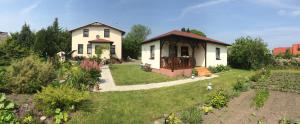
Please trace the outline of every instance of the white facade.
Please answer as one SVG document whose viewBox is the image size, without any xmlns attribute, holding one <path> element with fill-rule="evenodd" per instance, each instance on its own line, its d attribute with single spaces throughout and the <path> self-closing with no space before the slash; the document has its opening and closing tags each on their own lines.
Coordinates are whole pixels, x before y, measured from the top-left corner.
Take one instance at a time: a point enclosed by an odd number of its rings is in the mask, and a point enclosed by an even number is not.
<svg viewBox="0 0 300 124">
<path fill-rule="evenodd" d="M 109 45 L 112 43 L 91 43 L 92 45 L 92 52 L 91 54 L 87 54 L 87 46 L 89 43 L 89 41 L 95 40 L 97 35 L 98 35 L 100 39 L 103 39 L 108 40 L 113 42 L 112 45 L 115 45 L 115 54 L 120 60 L 122 57 L 122 32 L 120 31 L 105 25 L 103 25 L 99 23 L 96 23 L 82 27 L 79 28 L 72 31 L 72 50 L 76 50 L 72 55 L 73 57 L 77 56 L 81 56 L 88 57 L 95 56 L 95 45 L 100 45 L 102 44 Z M 110 51 L 109 49 L 107 50 L 103 50 L 102 53 L 101 58 L 109 58 L 110 56 Z M 78 44 L 83 44 L 83 54 L 78 54 Z M 89 36 L 87 37 L 83 37 L 83 31 L 84 29 L 88 29 L 89 31 Z M 104 37 L 104 31 L 105 29 L 109 29 L 109 37 Z"/>
<path fill-rule="evenodd" d="M 142 63 L 144 64 L 148 63 L 146 64 L 151 64 L 151 68 L 159 69 L 160 67 L 160 41 L 152 41 L 154 42 L 147 43 L 142 45 Z M 151 57 L 150 59 L 150 47 L 153 46 L 154 46 L 154 56 L 153 60 Z"/>
<path fill-rule="evenodd" d="M 216 44 L 211 43 L 207 43 L 207 67 L 211 66 L 224 65 L 226 66 L 227 64 L 227 46 Z M 216 48 L 220 48 L 220 59 L 217 60 L 216 57 Z"/>
<path fill-rule="evenodd" d="M 161 52 L 160 52 L 160 46 L 160 41 L 152 41 L 154 42 L 150 42 L 142 44 L 142 63 L 145 64 L 151 64 L 151 67 L 155 69 L 159 69 L 160 67 L 160 57 L 166 57 L 170 56 L 169 55 L 169 42 L 165 42 L 163 45 Z M 206 67 L 212 66 L 223 65 L 227 66 L 227 47 L 226 45 L 222 45 L 211 43 L 207 43 L 207 48 L 206 59 L 207 59 L 206 63 Z M 205 50 L 202 45 L 199 44 L 195 49 L 194 54 L 195 52 L 196 66 L 198 66 L 205 67 Z M 181 58 L 181 47 L 184 46 L 188 47 L 190 57 L 192 54 L 192 50 L 191 45 L 185 42 L 179 42 L 176 44 L 177 48 L 177 56 Z M 155 55 L 154 59 L 150 59 L 150 47 L 154 45 L 155 47 Z M 217 57 L 216 49 L 219 48 L 220 50 L 220 57 L 218 60 Z"/>
</svg>

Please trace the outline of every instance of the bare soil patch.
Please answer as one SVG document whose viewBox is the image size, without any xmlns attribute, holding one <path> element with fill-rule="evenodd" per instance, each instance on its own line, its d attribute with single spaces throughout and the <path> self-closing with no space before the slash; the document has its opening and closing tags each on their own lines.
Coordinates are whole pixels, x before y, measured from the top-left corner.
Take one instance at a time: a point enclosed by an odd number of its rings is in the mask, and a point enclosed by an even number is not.
<svg viewBox="0 0 300 124">
<path fill-rule="evenodd" d="M 285 117 L 300 120 L 300 94 L 275 91 L 270 91 L 270 95 L 268 99 L 263 107 L 257 110 L 254 106 L 252 108 L 251 105 L 252 99 L 255 94 L 255 90 L 250 90 L 250 91 L 242 93 L 240 96 L 235 98 L 229 102 L 228 107 L 220 110 L 214 110 L 214 112 L 204 116 L 204 124 L 257 124 L 258 120 L 260 120 L 266 124 L 277 124 L 279 120 Z"/>
</svg>

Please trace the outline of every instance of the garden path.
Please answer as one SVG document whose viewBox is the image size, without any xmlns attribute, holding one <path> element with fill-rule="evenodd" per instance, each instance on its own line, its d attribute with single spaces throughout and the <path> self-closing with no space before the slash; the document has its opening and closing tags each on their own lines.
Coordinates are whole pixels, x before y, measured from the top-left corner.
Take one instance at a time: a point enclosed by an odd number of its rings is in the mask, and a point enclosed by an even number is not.
<svg viewBox="0 0 300 124">
<path fill-rule="evenodd" d="M 213 75 L 209 77 L 196 77 L 193 79 L 189 78 L 187 79 L 183 79 L 172 81 L 163 82 L 159 83 L 153 83 L 145 84 L 133 85 L 117 86 L 115 83 L 111 74 L 111 72 L 108 66 L 103 66 L 102 68 L 101 66 L 102 74 L 102 80 L 100 83 L 100 88 L 101 88 L 100 92 L 117 91 L 127 91 L 144 90 L 153 89 L 157 88 L 173 86 L 189 83 L 197 81 L 210 79 L 214 78 L 219 76 L 217 75 Z"/>
</svg>

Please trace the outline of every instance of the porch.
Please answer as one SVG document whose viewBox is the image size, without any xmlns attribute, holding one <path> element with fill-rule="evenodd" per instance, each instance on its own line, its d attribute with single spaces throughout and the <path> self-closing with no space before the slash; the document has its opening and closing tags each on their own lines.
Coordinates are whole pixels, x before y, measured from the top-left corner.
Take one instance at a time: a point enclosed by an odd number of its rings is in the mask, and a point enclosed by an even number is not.
<svg viewBox="0 0 300 124">
<path fill-rule="evenodd" d="M 199 67 L 206 67 L 206 42 L 189 38 L 185 38 L 177 36 L 173 36 L 171 37 L 166 37 L 160 40 L 160 68 L 167 69 L 171 70 L 172 72 L 176 70 L 192 69 L 193 68 L 198 66 Z"/>
</svg>

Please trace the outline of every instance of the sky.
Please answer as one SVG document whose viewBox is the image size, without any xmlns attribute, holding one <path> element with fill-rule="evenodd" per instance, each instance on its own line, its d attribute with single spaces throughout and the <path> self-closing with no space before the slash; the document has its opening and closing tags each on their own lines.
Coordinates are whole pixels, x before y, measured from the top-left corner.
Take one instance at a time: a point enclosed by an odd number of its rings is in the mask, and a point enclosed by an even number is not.
<svg viewBox="0 0 300 124">
<path fill-rule="evenodd" d="M 280 47 L 287 47 L 294 43 L 300 43 L 300 0 L 0 0 L 0 31 L 11 32 L 19 31 L 25 22 L 29 24 L 32 30 L 37 31 L 50 25 L 57 16 L 61 26 L 69 30 L 81 26 L 97 21 L 106 24 L 119 28 L 129 33 L 131 27 L 135 24 L 141 24 L 149 27 L 152 33 L 149 38 L 159 35 L 166 32 L 184 27 L 198 29 L 206 33 L 208 37 L 228 43 L 233 43 L 235 39 L 243 36 L 260 37 L 267 43 L 269 48 Z"/>
</svg>

